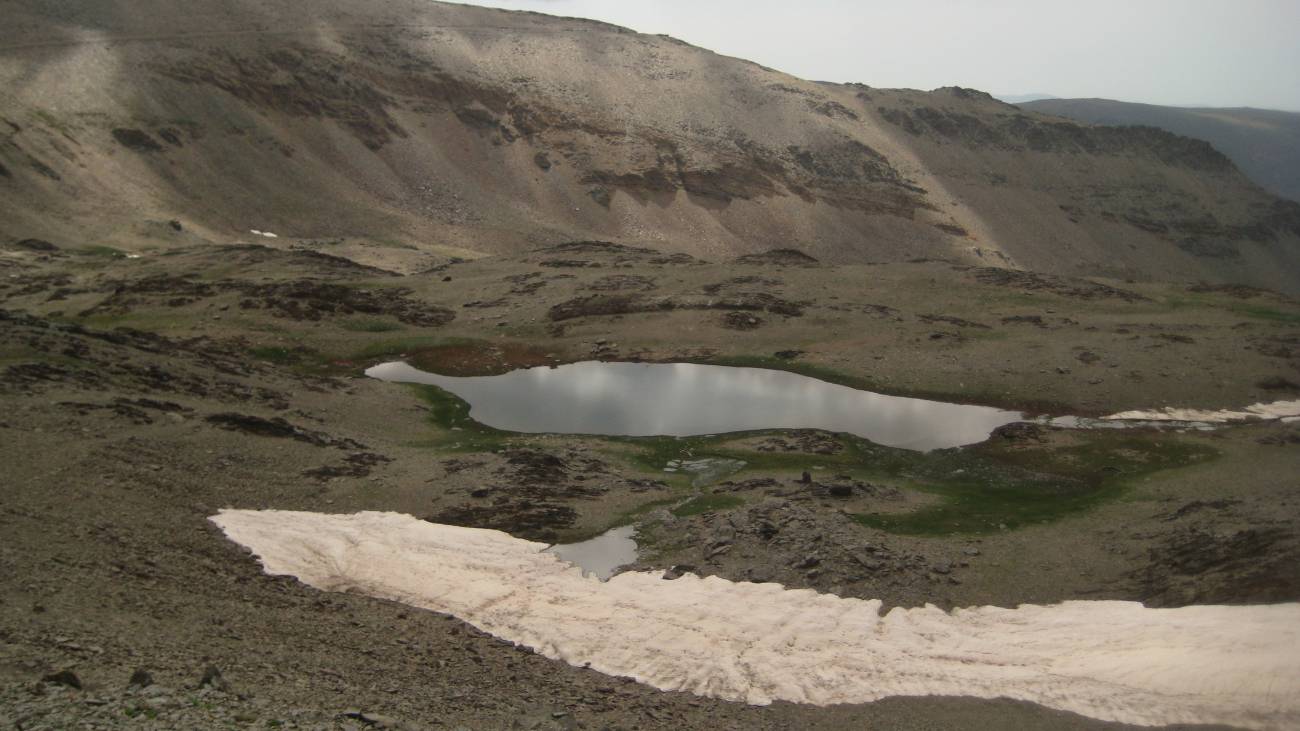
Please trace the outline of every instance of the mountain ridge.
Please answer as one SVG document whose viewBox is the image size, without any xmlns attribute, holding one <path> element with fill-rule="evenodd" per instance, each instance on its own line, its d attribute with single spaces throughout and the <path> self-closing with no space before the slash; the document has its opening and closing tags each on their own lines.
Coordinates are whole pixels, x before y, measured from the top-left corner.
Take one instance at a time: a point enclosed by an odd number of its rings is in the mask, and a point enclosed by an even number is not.
<svg viewBox="0 0 1300 731">
<path fill-rule="evenodd" d="M 1246 174 L 1261 186 L 1284 198 L 1300 202 L 1300 112 L 1252 107 L 1198 107 L 1168 106 L 1118 101 L 1104 98 L 1057 99 L 1023 102 L 1022 107 L 1093 124 L 1154 126 L 1181 135 L 1205 140 L 1224 152 Z"/>
<path fill-rule="evenodd" d="M 923 258 L 1112 278 L 1236 281 L 1290 291 L 1300 290 L 1300 211 L 1259 190 L 1213 151 L 1170 135 L 1089 127 L 1021 111 L 982 93 L 952 87 L 926 92 L 810 82 L 668 39 L 594 22 L 465 6 L 408 2 L 357 6 L 331 0 L 262 4 L 215 0 L 180 12 L 162 3 L 106 3 L 87 8 L 52 2 L 22 2 L 0 44 L 0 71 L 9 132 L 0 143 L 0 186 L 8 187 L 0 236 L 81 239 L 132 249 L 166 246 L 180 236 L 229 244 L 256 228 L 305 242 L 357 238 L 462 257 L 511 252 L 567 240 L 603 239 L 724 260 L 773 248 L 797 248 L 828 262 L 902 261 Z"/>
</svg>

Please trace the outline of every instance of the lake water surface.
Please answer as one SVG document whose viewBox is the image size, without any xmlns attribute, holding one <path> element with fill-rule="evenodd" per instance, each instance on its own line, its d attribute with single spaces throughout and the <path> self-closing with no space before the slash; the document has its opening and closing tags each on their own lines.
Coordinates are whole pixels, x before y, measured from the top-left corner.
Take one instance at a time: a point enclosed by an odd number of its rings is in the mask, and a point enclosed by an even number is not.
<svg viewBox="0 0 1300 731">
<path fill-rule="evenodd" d="M 424 372 L 400 361 L 381 364 L 366 370 L 368 376 L 388 381 L 435 385 L 465 400 L 475 421 L 503 430 L 531 433 L 568 433 L 639 436 L 665 435 L 684 436 L 767 429 L 811 428 L 850 433 L 883 445 L 925 451 L 981 442 L 998 426 L 1023 419 L 1024 414 L 989 407 L 954 404 L 871 393 L 793 373 L 765 369 L 679 363 L 635 363 L 590 361 L 551 367 L 538 367 L 485 377 L 453 377 Z"/>
</svg>

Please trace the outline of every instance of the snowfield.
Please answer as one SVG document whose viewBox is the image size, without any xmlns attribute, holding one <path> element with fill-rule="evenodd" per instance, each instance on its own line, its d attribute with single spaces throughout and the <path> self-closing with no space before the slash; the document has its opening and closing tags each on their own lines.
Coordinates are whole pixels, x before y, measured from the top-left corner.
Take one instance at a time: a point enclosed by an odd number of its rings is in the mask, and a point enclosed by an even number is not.
<svg viewBox="0 0 1300 731">
<path fill-rule="evenodd" d="M 1109 420 L 1180 421 L 1190 422 L 1221 423 L 1256 420 L 1287 420 L 1300 415 L 1300 400 L 1257 403 L 1238 411 L 1230 410 L 1205 410 L 1169 407 L 1161 410 L 1138 410 L 1122 412 L 1103 417 Z"/>
<path fill-rule="evenodd" d="M 1261 730 L 1300 727 L 1300 604 L 1151 609 L 1130 601 L 1070 601 L 1050 606 L 894 609 L 881 616 L 879 602 L 689 575 L 667 582 L 656 572 L 626 572 L 602 583 L 543 550 L 546 545 L 514 538 L 502 532 L 428 523 L 407 515 L 375 512 L 339 515 L 284 511 L 223 510 L 212 519 L 229 537 L 258 555 L 268 575 L 290 575 L 319 590 L 356 592 L 453 615 L 506 641 L 530 647 L 543 655 L 614 676 L 629 676 L 654 687 L 755 704 L 778 700 L 819 705 L 868 702 L 891 696 L 944 695 L 1018 699 L 1099 719 L 1136 724 L 1222 723 Z"/>
</svg>

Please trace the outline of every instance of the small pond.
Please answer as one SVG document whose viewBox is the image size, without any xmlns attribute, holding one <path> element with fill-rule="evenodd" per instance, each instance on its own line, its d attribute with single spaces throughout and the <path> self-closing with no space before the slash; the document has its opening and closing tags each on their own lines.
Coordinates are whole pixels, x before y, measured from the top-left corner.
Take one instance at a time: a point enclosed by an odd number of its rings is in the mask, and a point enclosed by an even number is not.
<svg viewBox="0 0 1300 731">
<path fill-rule="evenodd" d="M 592 575 L 602 580 L 608 580 L 619 567 L 637 561 L 637 545 L 633 537 L 635 525 L 627 525 L 614 528 L 590 540 L 569 544 L 558 544 L 547 548 L 545 552 L 554 554 L 562 560 L 580 567 L 585 575 Z"/>
<path fill-rule="evenodd" d="M 514 432 L 648 436 L 659 435 L 686 436 L 769 429 L 811 428 L 854 434 L 878 444 L 924 451 L 981 442 L 997 427 L 1024 418 L 1020 412 L 877 394 L 777 370 L 679 363 L 589 362 L 518 370 L 497 376 L 453 377 L 424 372 L 399 361 L 368 368 L 366 375 L 388 381 L 434 385 L 454 394 L 470 404 L 472 417 L 482 424 Z"/>
</svg>

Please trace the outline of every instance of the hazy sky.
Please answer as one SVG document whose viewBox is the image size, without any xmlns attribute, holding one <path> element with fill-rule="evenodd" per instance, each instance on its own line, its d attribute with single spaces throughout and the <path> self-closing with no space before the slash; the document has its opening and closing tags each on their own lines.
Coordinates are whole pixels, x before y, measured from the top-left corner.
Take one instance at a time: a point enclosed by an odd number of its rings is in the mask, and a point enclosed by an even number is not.
<svg viewBox="0 0 1300 731">
<path fill-rule="evenodd" d="M 649 33 L 664 33 L 723 54 L 741 57 L 809 79 L 926 89 L 955 84 L 1000 94 L 1047 93 L 1064 97 L 1098 97 L 1171 105 L 1251 106 L 1300 111 L 1300 0 L 929 0 L 925 2 L 904 0 L 588 0 L 473 0 L 472 4 L 599 19 Z"/>
</svg>

